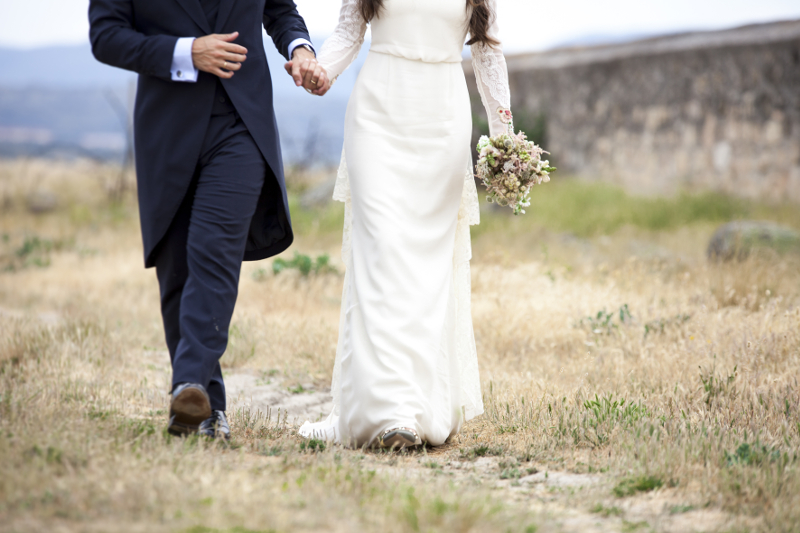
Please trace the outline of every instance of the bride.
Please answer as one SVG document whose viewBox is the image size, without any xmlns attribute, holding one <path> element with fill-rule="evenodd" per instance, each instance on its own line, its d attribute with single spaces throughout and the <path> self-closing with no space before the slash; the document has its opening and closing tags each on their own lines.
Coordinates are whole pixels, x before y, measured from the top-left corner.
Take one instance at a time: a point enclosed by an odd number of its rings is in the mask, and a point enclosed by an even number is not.
<svg viewBox="0 0 800 533">
<path fill-rule="evenodd" d="M 324 422 L 302 424 L 300 435 L 356 446 L 373 445 L 394 448 L 442 444 L 458 433 L 463 423 L 483 412 L 477 357 L 471 318 L 469 261 L 471 257 L 469 226 L 479 223 L 479 206 L 472 170 L 470 143 L 472 129 L 470 99 L 461 63 L 464 42 L 469 38 L 478 88 L 487 111 L 492 136 L 508 130 L 510 98 L 506 65 L 499 43 L 494 0 L 343 0 L 338 26 L 319 53 L 319 62 L 333 82 L 358 55 L 369 22 L 372 29 L 372 45 L 352 94 L 346 114 L 344 150 L 333 199 L 346 203 L 342 257 L 346 266 L 337 351 L 332 380 L 333 412 Z"/>
</svg>

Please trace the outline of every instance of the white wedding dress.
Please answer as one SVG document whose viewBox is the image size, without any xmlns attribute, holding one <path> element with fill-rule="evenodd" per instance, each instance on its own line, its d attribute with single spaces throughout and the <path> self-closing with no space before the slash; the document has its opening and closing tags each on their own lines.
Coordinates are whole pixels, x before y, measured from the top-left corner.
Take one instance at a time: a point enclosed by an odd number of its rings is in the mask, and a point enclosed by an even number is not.
<svg viewBox="0 0 800 533">
<path fill-rule="evenodd" d="M 428 445 L 439 445 L 458 432 L 464 422 L 484 412 L 470 308 L 470 225 L 479 224 L 479 205 L 473 176 L 470 145 L 472 128 L 470 100 L 461 62 L 471 14 L 464 0 L 385 0 L 380 16 L 372 21 L 372 45 L 349 102 L 345 123 L 344 151 L 333 198 L 346 203 L 342 253 L 346 268 L 338 345 L 332 383 L 333 413 L 323 422 L 306 422 L 300 429 L 301 435 L 359 446 L 372 443 L 383 430 L 395 427 L 412 427 Z M 506 63 L 500 49 L 478 44 L 472 46 L 473 63 L 481 96 L 488 113 L 492 135 L 507 130 L 497 111 L 510 108 Z M 318 60 L 333 80 L 358 56 L 367 27 L 355 0 L 343 0 L 338 27 L 322 48 Z M 498 39 L 496 23 L 489 34 Z"/>
</svg>

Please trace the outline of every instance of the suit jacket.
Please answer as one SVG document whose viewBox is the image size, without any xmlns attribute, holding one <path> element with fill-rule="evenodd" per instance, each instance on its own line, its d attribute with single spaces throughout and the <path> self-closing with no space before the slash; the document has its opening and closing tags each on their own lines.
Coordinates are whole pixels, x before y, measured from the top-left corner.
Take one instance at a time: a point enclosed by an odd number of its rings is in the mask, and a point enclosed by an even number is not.
<svg viewBox="0 0 800 533">
<path fill-rule="evenodd" d="M 199 37 L 213 33 L 240 33 L 236 43 L 248 48 L 248 58 L 230 80 L 221 80 L 230 99 L 255 141 L 275 178 L 267 176 L 250 229 L 244 260 L 259 260 L 279 253 L 287 248 L 293 240 L 278 132 L 274 113 L 271 79 L 262 40 L 262 24 L 281 53 L 288 59 L 288 45 L 297 38 L 309 39 L 307 29 L 292 0 L 221 0 L 215 28 L 210 27 L 199 0 L 91 0 L 89 10 L 91 44 L 94 55 L 100 62 L 139 73 L 134 118 L 134 131 L 138 192 L 146 267 L 154 265 L 153 251 L 168 229 L 193 178 L 210 117 L 218 78 L 201 71 L 196 83 L 172 82 L 170 72 L 176 40 L 181 37 Z"/>
</svg>

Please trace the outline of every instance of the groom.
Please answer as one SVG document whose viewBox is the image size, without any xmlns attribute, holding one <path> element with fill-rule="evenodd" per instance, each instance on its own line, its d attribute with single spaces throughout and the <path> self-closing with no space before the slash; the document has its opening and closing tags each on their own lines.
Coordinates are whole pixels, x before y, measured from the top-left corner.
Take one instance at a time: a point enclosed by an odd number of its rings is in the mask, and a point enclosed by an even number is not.
<svg viewBox="0 0 800 533">
<path fill-rule="evenodd" d="M 284 251 L 293 241 L 278 135 L 273 108 L 272 85 L 263 45 L 260 21 L 283 56 L 296 84 L 321 96 L 328 83 L 325 71 L 317 64 L 304 21 L 292 0 L 90 0 L 89 14 L 92 51 L 100 62 L 139 73 L 135 115 L 135 143 L 138 192 L 146 268 L 155 267 L 160 288 L 162 317 L 173 369 L 172 394 L 168 430 L 173 434 L 199 433 L 212 437 L 229 438 L 225 391 L 219 360 L 227 346 L 229 326 L 235 303 L 242 260 L 260 260 Z"/>
</svg>

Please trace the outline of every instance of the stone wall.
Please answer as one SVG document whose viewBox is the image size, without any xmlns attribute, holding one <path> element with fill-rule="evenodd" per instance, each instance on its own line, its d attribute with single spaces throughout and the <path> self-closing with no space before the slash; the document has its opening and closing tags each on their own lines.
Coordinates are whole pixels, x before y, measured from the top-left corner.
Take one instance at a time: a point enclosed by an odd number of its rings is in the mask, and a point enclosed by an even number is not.
<svg viewBox="0 0 800 533">
<path fill-rule="evenodd" d="M 619 45 L 568 49 L 508 57 L 513 110 L 518 119 L 517 127 L 535 130 L 563 174 L 615 182 L 638 194 L 669 194 L 685 189 L 711 189 L 748 197 L 800 202 L 800 21 L 789 21 L 721 31 L 673 35 Z M 468 76 L 477 114 L 483 114 L 472 76 Z"/>
</svg>

